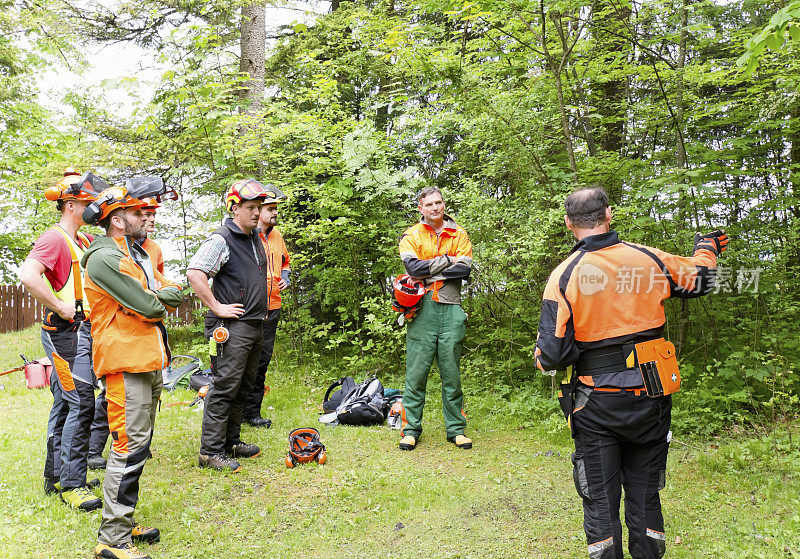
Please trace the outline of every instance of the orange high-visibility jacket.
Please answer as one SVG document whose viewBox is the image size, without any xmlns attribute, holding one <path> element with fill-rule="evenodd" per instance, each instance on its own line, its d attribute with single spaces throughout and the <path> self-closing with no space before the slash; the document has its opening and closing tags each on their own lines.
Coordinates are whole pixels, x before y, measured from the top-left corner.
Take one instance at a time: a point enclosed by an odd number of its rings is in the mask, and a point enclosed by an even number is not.
<svg viewBox="0 0 800 559">
<path fill-rule="evenodd" d="M 433 228 L 422 221 L 407 229 L 400 238 L 399 247 L 400 256 L 409 275 L 424 280 L 426 292 L 433 290 L 432 300 L 442 303 L 460 304 L 461 280 L 469 277 L 472 265 L 472 245 L 465 230 L 456 224 L 453 219 L 445 215 L 444 229 L 438 236 Z"/>
<path fill-rule="evenodd" d="M 545 287 L 536 350 L 536 365 L 543 370 L 563 369 L 578 362 L 583 351 L 659 338 L 665 323 L 664 300 L 670 297 L 693 298 L 706 294 L 714 288 L 716 257 L 710 250 L 698 249 L 692 257 L 681 257 L 651 247 L 620 241 L 615 230 L 604 234 L 589 236 L 577 243 L 569 257 L 552 272 Z"/>
<path fill-rule="evenodd" d="M 278 284 L 282 276 L 288 281 L 288 272 L 290 268 L 290 257 L 281 234 L 276 227 L 270 227 L 266 232 L 262 230 L 259 234 L 263 244 L 267 258 L 267 289 L 269 301 L 269 310 L 281 308 L 282 298 Z"/>
<path fill-rule="evenodd" d="M 162 249 L 157 243 L 148 237 L 144 241 L 140 243 L 140 246 L 147 252 L 153 266 L 157 270 L 162 274 L 164 273 L 164 262 Z"/>
<path fill-rule="evenodd" d="M 156 371 L 165 368 L 171 359 L 166 330 L 162 322 L 168 310 L 177 307 L 183 301 L 180 286 L 164 277 L 160 272 L 154 270 L 155 281 L 161 286 L 155 291 L 148 288 L 146 273 L 133 258 L 126 237 L 112 238 L 101 236 L 95 239 L 83 257 L 85 291 L 92 308 L 91 316 L 93 344 L 92 353 L 95 372 L 98 377 L 113 373 L 125 372 L 134 373 Z"/>
</svg>

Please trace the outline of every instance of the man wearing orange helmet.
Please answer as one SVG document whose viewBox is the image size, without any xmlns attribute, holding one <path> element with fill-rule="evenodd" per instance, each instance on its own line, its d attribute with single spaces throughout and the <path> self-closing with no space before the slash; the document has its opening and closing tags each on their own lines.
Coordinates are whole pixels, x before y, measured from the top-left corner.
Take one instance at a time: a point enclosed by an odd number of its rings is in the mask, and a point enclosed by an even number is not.
<svg viewBox="0 0 800 559">
<path fill-rule="evenodd" d="M 195 293 L 209 310 L 205 319 L 205 332 L 215 364 L 213 368 L 213 383 L 205 398 L 199 465 L 219 470 L 237 472 L 242 467 L 235 458 L 257 457 L 261 451 L 256 445 L 243 442 L 240 437 L 243 410 L 246 399 L 253 387 L 261 353 L 264 322 L 268 314 L 267 257 L 257 229 L 262 202 L 269 190 L 256 180 L 239 180 L 227 189 L 225 199 L 226 207 L 232 216 L 208 237 L 188 263 L 187 277 Z M 209 288 L 208 280 L 213 277 L 213 287 Z"/>
<path fill-rule="evenodd" d="M 87 487 L 87 456 L 90 426 L 94 407 L 94 389 L 95 377 L 92 366 L 91 349 L 92 340 L 88 316 L 89 306 L 84 304 L 85 299 L 79 261 L 91 239 L 78 231 L 84 224 L 82 217 L 85 206 L 95 198 L 90 190 L 81 188 L 81 177 L 75 169 L 69 167 L 55 186 L 48 188 L 45 194 L 47 200 L 56 202 L 61 215 L 58 224 L 40 236 L 22 266 L 19 279 L 32 296 L 46 308 L 41 337 L 46 354 L 52 359 L 54 366 L 50 381 L 54 400 L 48 422 L 47 450 L 44 473 L 45 493 L 60 492 L 62 500 L 75 509 L 89 511 L 99 508 L 102 503 Z"/>
<path fill-rule="evenodd" d="M 147 559 L 146 555 L 136 548 L 132 540 L 155 542 L 160 539 L 160 530 L 140 525 L 132 519 L 138 499 L 139 480 L 150 451 L 156 412 L 162 388 L 162 371 L 169 363 L 171 356 L 163 321 L 168 311 L 183 302 L 180 286 L 168 280 L 150 263 L 148 254 L 134 241 L 144 235 L 148 222 L 141 209 L 141 201 L 131 196 L 125 188 L 113 187 L 103 191 L 84 215 L 104 228 L 107 235 L 96 238 L 82 258 L 85 274 L 86 292 L 93 309 L 93 357 L 97 372 L 105 387 L 108 404 L 108 421 L 113 440 L 103 484 L 104 507 L 94 557 L 113 559 Z"/>
<path fill-rule="evenodd" d="M 104 390 L 96 400 L 94 418 L 91 424 L 88 463 L 90 469 L 105 469 L 107 462 L 102 456 L 109 433 L 107 406 L 107 401 Z M 142 200 L 141 211 L 147 222 L 143 235 L 134 241 L 148 254 L 151 263 L 159 273 L 164 274 L 164 263 L 162 250 L 158 244 L 148 236 L 154 229 L 156 210 L 160 205 L 155 197 L 147 197 Z"/>
</svg>

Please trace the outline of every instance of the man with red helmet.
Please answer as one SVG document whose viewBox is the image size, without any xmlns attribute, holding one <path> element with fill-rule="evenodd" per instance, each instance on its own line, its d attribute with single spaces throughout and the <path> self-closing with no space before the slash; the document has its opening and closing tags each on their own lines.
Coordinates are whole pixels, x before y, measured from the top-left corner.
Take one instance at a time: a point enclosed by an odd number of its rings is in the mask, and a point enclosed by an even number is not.
<svg viewBox="0 0 800 559">
<path fill-rule="evenodd" d="M 257 229 L 262 202 L 269 192 L 260 182 L 251 179 L 234 182 L 226 191 L 225 202 L 231 217 L 208 237 L 188 263 L 187 277 L 195 293 L 209 310 L 205 319 L 205 335 L 209 339 L 210 353 L 215 359 L 213 370 L 213 383 L 205 398 L 199 465 L 219 470 L 237 472 L 242 468 L 236 457 L 246 458 L 259 456 L 260 450 L 256 445 L 243 442 L 240 437 L 243 410 L 248 394 L 252 391 L 261 354 L 264 324 L 268 311 L 267 272 L 267 257 Z M 213 278 L 213 287 L 209 288 L 209 278 Z"/>
<path fill-rule="evenodd" d="M 56 202 L 61 215 L 58 224 L 40 236 L 22 266 L 19 279 L 31 295 L 46 308 L 41 337 L 45 351 L 54 364 L 50 384 L 54 399 L 47 426 L 47 449 L 44 472 L 44 488 L 46 493 L 60 492 L 62 500 L 75 509 L 89 511 L 99 508 L 102 503 L 87 487 L 87 456 L 90 426 L 94 407 L 94 390 L 95 376 L 92 366 L 89 309 L 84 293 L 79 261 L 92 240 L 78 231 L 84 224 L 82 217 L 84 209 L 95 198 L 90 190 L 81 188 L 81 177 L 75 169 L 67 168 L 56 185 L 47 189 L 45 196 L 47 200 Z"/>
<path fill-rule="evenodd" d="M 112 559 L 147 559 L 133 544 L 134 539 L 153 543 L 160 539 L 159 529 L 140 525 L 132 519 L 138 499 L 139 480 L 150 451 L 156 412 L 162 389 L 162 371 L 169 363 L 171 356 L 163 320 L 168 310 L 177 307 L 182 301 L 181 287 L 167 279 L 150 263 L 148 254 L 135 242 L 145 233 L 148 222 L 141 209 L 142 201 L 132 197 L 125 188 L 113 187 L 104 190 L 83 216 L 106 229 L 106 235 L 96 238 L 81 260 L 85 270 L 86 292 L 93 309 L 93 358 L 97 372 L 105 387 L 108 404 L 108 421 L 113 441 L 103 484 L 104 506 L 94 557 Z"/>
<path fill-rule="evenodd" d="M 422 216 L 420 222 L 405 231 L 399 240 L 399 252 L 408 275 L 423 282 L 426 293 L 421 301 L 418 313 L 407 327 L 406 377 L 403 398 L 404 415 L 399 446 L 401 450 L 414 450 L 422 431 L 422 419 L 428 376 L 434 357 L 437 361 L 442 381 L 442 398 L 447 440 L 460 448 L 467 449 L 472 448 L 472 441 L 464 435 L 466 418 L 462 411 L 463 399 L 459 366 L 462 340 L 465 334 L 466 315 L 460 305 L 461 282 L 470 276 L 472 261 L 472 245 L 465 230 L 445 213 L 445 206 L 441 191 L 436 187 L 426 187 L 418 193 L 418 208 Z"/>
<path fill-rule="evenodd" d="M 266 381 L 266 373 L 272 357 L 277 329 L 281 313 L 282 298 L 280 293 L 290 285 L 290 257 L 281 233 L 277 228 L 278 218 L 278 204 L 286 198 L 285 194 L 274 185 L 268 184 L 264 186 L 268 191 L 260 210 L 258 227 L 260 231 L 259 235 L 263 244 L 267 258 L 267 271 L 268 313 L 264 326 L 261 355 L 253 388 L 248 396 L 243 413 L 243 421 L 255 427 L 269 427 L 272 421 L 261 417 L 261 411 Z"/>
</svg>

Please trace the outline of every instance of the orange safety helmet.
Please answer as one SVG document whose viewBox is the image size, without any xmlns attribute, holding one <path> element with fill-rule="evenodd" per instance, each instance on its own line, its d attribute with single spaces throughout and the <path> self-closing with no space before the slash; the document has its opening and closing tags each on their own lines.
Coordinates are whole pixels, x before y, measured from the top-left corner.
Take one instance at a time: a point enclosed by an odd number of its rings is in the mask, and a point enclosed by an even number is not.
<svg viewBox="0 0 800 559">
<path fill-rule="evenodd" d="M 148 197 L 142 199 L 142 209 L 153 210 L 161 207 L 156 197 Z"/>
<path fill-rule="evenodd" d="M 409 308 L 414 307 L 422 298 L 425 294 L 425 289 L 423 283 L 410 277 L 407 273 L 396 277 L 393 283 L 394 293 L 394 297 L 397 302 L 404 307 Z"/>
<path fill-rule="evenodd" d="M 257 199 L 266 200 L 273 192 L 254 179 L 245 179 L 234 182 L 227 190 L 225 197 L 226 210 L 231 211 L 234 204 L 240 204 L 244 201 L 256 200 Z"/>
<path fill-rule="evenodd" d="M 95 224 L 107 217 L 111 212 L 119 208 L 141 207 L 143 203 L 140 199 L 132 198 L 125 187 L 109 187 L 104 190 L 98 195 L 96 200 L 89 204 L 83 214 L 83 219 L 86 224 Z"/>
<path fill-rule="evenodd" d="M 67 200 L 83 200 L 90 201 L 95 200 L 95 196 L 80 186 L 81 180 L 81 175 L 74 167 L 68 167 L 64 169 L 62 178 L 53 186 L 45 189 L 45 197 L 48 201 Z"/>
</svg>

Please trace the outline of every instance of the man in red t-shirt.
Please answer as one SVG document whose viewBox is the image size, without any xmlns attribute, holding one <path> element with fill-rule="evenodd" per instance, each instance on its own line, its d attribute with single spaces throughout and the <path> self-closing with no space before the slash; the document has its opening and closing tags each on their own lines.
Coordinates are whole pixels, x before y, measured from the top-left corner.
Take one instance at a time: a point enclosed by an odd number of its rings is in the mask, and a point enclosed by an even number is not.
<svg viewBox="0 0 800 559">
<path fill-rule="evenodd" d="M 79 262 L 91 239 L 78 232 L 83 223 L 82 214 L 86 207 L 96 197 L 82 187 L 79 173 L 69 167 L 60 181 L 45 192 L 46 199 L 56 202 L 61 215 L 58 224 L 44 233 L 37 241 L 22 266 L 19 279 L 31 295 L 46 307 L 41 336 L 44 349 L 54 366 L 50 381 L 54 399 L 47 427 L 47 450 L 44 473 L 45 493 L 60 492 L 62 501 L 79 510 L 90 511 L 99 508 L 102 503 L 92 492 L 87 484 L 87 457 L 90 425 L 93 417 L 95 377 L 91 357 L 91 331 L 88 308 L 82 285 L 82 273 Z"/>
</svg>

